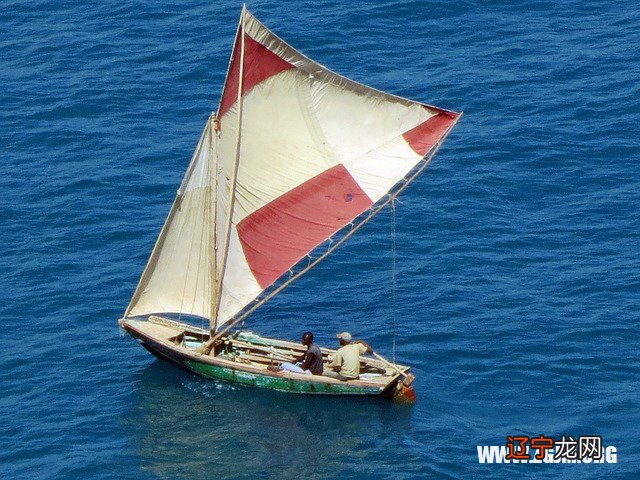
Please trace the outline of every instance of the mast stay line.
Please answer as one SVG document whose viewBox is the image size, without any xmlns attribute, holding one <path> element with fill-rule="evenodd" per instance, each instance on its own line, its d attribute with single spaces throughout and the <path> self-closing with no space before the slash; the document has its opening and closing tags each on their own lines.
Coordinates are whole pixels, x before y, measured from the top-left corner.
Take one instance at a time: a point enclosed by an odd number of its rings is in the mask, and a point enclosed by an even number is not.
<svg viewBox="0 0 640 480">
<path fill-rule="evenodd" d="M 368 215 L 362 219 L 359 223 L 353 225 L 352 229 L 336 242 L 328 248 L 326 252 L 316 259 L 308 264 L 305 268 L 296 273 L 279 286 L 242 313 L 241 315 L 221 329 L 204 344 L 201 350 L 203 354 L 208 354 L 217 341 L 227 332 L 236 325 L 244 320 L 262 305 L 279 293 L 294 281 L 299 278 L 314 267 L 328 256 L 339 247 L 358 230 L 382 210 L 387 205 L 392 201 L 411 183 L 420 175 L 429 164 L 463 114 L 462 111 L 452 124 L 451 124 L 435 146 L 431 149 L 431 153 L 424 157 L 420 165 L 409 177 L 404 179 L 399 182 L 400 185 L 394 193 L 389 193 L 386 198 L 370 209 Z"/>
</svg>

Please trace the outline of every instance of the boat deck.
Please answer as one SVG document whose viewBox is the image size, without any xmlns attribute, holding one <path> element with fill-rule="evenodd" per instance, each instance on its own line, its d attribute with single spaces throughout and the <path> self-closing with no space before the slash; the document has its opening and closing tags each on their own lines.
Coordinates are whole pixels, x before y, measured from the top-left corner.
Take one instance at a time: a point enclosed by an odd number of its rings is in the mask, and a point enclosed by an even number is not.
<svg viewBox="0 0 640 480">
<path fill-rule="evenodd" d="M 201 353 L 201 347 L 209 338 L 209 331 L 157 316 L 151 316 L 148 320 L 121 319 L 120 324 L 125 330 L 158 355 L 188 368 L 202 375 L 236 381 L 245 373 L 265 379 L 286 380 L 290 382 L 275 382 L 275 384 L 289 385 L 305 383 L 310 391 L 300 390 L 300 393 L 345 393 L 380 394 L 397 381 L 400 376 L 408 371 L 409 367 L 396 364 L 392 366 L 374 358 L 362 355 L 360 377 L 354 380 L 341 380 L 323 375 L 310 375 L 279 369 L 283 362 L 292 362 L 307 349 L 303 345 L 288 341 L 263 337 L 248 331 L 241 331 L 223 338 L 214 350 L 208 355 Z M 336 353 L 335 349 L 321 348 L 325 368 Z M 226 370 L 233 372 L 233 378 L 227 378 Z M 271 387 L 290 391 L 296 389 L 288 387 L 283 388 Z M 212 374 L 212 368 L 218 369 Z"/>
</svg>

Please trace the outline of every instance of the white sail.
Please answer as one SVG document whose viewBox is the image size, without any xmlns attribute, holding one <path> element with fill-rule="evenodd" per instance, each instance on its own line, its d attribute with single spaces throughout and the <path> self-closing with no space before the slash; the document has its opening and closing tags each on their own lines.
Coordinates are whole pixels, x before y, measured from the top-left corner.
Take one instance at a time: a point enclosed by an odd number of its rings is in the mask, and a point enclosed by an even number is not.
<svg viewBox="0 0 640 480">
<path fill-rule="evenodd" d="M 216 144 L 216 220 L 215 224 L 217 279 L 223 278 L 219 305 L 206 289 L 215 290 L 210 278 L 205 281 L 200 274 L 201 264 L 190 259 L 194 257 L 213 263 L 204 251 L 210 251 L 205 241 L 194 241 L 196 231 L 204 238 L 205 221 L 185 218 L 189 214 L 203 219 L 208 186 L 204 183 L 202 197 L 192 194 L 193 199 L 179 217 L 173 212 L 150 261 L 139 286 L 129 311 L 130 315 L 155 312 L 187 312 L 209 318 L 206 301 L 213 301 L 217 318 L 213 323 L 219 327 L 230 320 L 315 248 L 385 197 L 440 141 L 457 121 L 459 114 L 384 93 L 349 80 L 310 60 L 277 37 L 244 8 L 217 117 Z M 185 295 L 180 280 L 191 287 L 203 288 L 202 293 Z M 237 164 L 233 209 L 230 205 L 231 180 Z M 187 269 L 189 278 L 176 276 L 177 262 Z M 229 212 L 232 217 L 228 244 L 225 233 Z M 199 148 L 207 141 L 205 134 Z"/>
<path fill-rule="evenodd" d="M 128 316 L 142 315 L 156 313 L 183 313 L 209 318 L 211 308 L 214 272 L 211 251 L 212 199 L 211 188 L 211 169 L 215 164 L 215 140 L 212 146 L 211 140 L 216 138 L 212 131 L 212 122 L 208 120 L 183 180 L 174 203 L 136 290 L 127 311 Z"/>
</svg>

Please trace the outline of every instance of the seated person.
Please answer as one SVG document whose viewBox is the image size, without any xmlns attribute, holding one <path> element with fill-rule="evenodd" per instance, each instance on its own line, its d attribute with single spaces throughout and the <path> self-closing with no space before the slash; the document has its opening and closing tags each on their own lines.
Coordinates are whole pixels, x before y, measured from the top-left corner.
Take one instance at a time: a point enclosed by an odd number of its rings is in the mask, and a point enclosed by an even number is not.
<svg viewBox="0 0 640 480">
<path fill-rule="evenodd" d="M 312 332 L 305 332 L 302 337 L 302 344 L 307 346 L 307 351 L 299 357 L 295 359 L 295 364 L 289 363 L 287 362 L 280 365 L 283 370 L 291 371 L 297 373 L 320 375 L 322 375 L 323 371 L 322 354 L 320 349 L 313 341 L 314 338 Z"/>
<path fill-rule="evenodd" d="M 337 335 L 341 346 L 336 353 L 335 357 L 329 365 L 325 375 L 330 377 L 339 379 L 344 381 L 358 379 L 360 371 L 360 355 L 364 353 L 371 353 L 372 349 L 370 345 L 361 340 L 352 341 L 352 335 L 348 332 L 343 332 Z"/>
</svg>

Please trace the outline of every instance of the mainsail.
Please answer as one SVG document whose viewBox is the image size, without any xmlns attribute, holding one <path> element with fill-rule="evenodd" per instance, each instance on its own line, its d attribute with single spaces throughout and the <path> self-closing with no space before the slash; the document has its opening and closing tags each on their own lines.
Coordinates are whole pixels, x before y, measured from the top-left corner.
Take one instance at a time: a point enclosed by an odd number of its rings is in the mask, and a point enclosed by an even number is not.
<svg viewBox="0 0 640 480">
<path fill-rule="evenodd" d="M 209 119 L 168 218 L 125 315 L 132 316 L 160 313 L 183 313 L 210 319 L 213 329 L 231 320 L 317 247 L 363 214 L 387 199 L 391 191 L 432 154 L 456 122 L 460 114 L 387 94 L 344 78 L 302 55 L 266 28 L 244 7 L 216 119 Z"/>
</svg>

